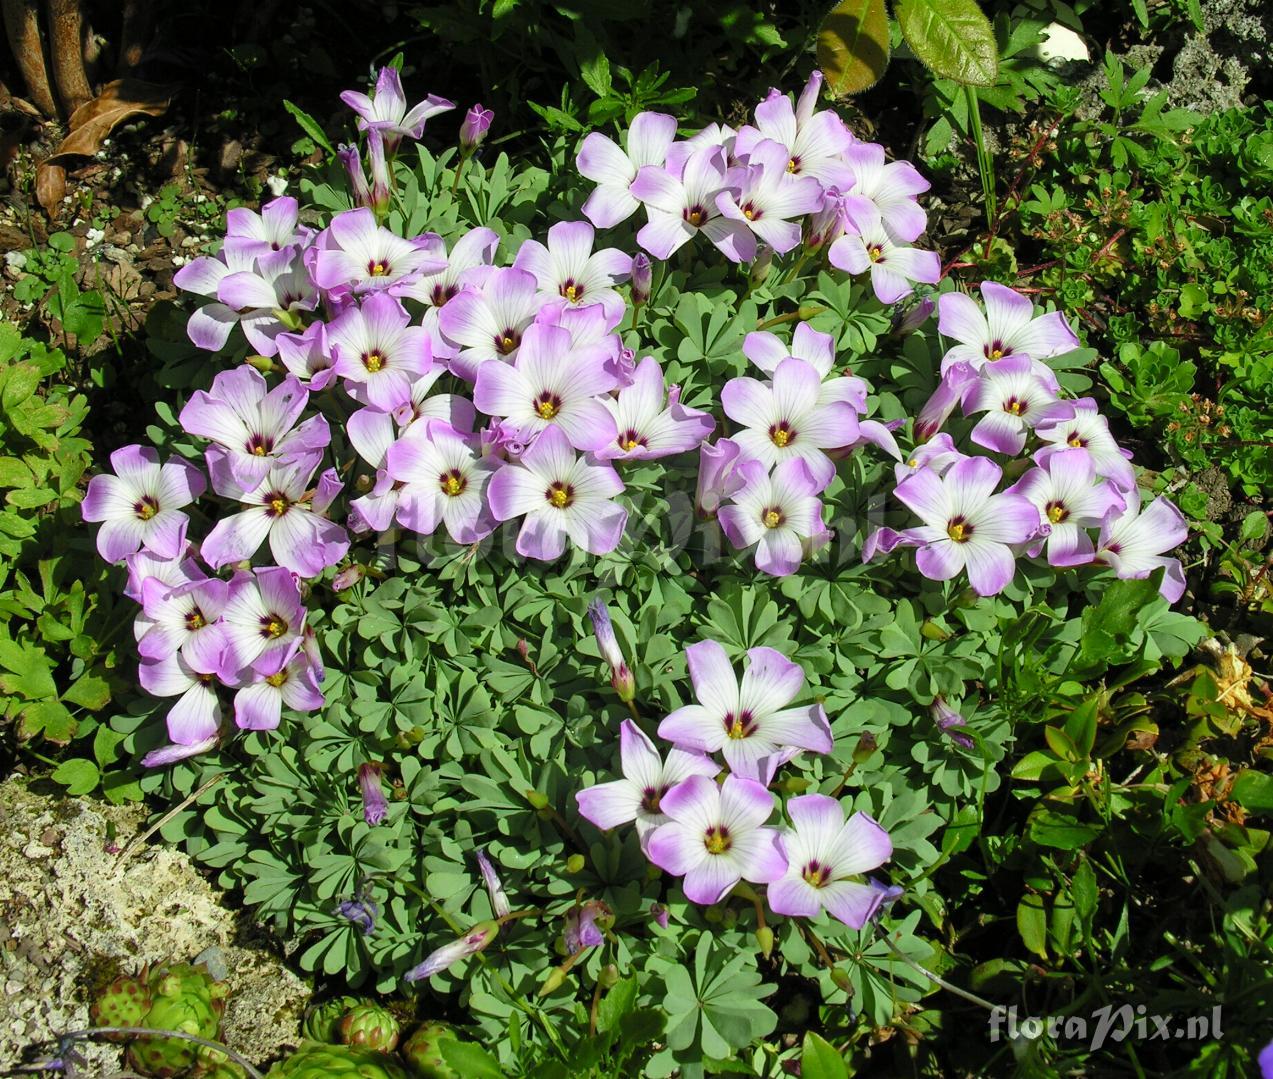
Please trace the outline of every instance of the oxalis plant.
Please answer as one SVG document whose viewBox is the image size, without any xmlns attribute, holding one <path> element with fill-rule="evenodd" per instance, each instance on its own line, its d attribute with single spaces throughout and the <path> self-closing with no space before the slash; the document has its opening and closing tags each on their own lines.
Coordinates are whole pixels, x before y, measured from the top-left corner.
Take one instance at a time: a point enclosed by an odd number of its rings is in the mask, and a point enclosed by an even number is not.
<svg viewBox="0 0 1273 1079">
<path fill-rule="evenodd" d="M 183 266 L 175 282 L 195 297 L 188 338 L 203 352 L 182 401 L 160 408 L 147 445 L 118 450 L 83 502 L 103 559 L 126 566 L 145 696 L 113 724 L 149 771 L 142 786 L 181 803 L 162 826 L 300 944 L 300 965 L 352 983 L 422 994 L 421 1010 L 461 1007 L 471 1034 L 512 1071 L 581 1075 L 607 1052 L 650 1075 L 691 1074 L 738 1055 L 755 1074 L 776 1074 L 789 1055 L 774 1030 L 817 1026 L 844 1043 L 915 1009 L 945 964 L 932 874 L 955 846 L 949 824 L 973 833 L 1030 698 L 1015 667 L 1060 680 L 1100 675 L 1101 643 L 1115 635 L 1150 668 L 1187 652 L 1195 624 L 1167 609 L 1182 594 L 1182 517 L 1166 499 L 1143 499 L 1134 466 L 1086 391 L 1088 363 L 1063 315 L 993 281 L 961 292 L 924 247 L 926 180 L 820 108 L 817 72 L 795 101 L 774 89 L 747 125 L 682 133 L 671 116 L 642 112 L 617 140 L 598 132 L 550 148 L 551 169 L 479 160 L 491 113 L 470 109 L 457 148 L 435 156 L 420 142 L 427 119 L 454 106 L 433 95 L 411 109 L 391 67 L 369 95 L 347 93 L 360 135 L 294 198 L 229 212 L 222 250 Z"/>
</svg>

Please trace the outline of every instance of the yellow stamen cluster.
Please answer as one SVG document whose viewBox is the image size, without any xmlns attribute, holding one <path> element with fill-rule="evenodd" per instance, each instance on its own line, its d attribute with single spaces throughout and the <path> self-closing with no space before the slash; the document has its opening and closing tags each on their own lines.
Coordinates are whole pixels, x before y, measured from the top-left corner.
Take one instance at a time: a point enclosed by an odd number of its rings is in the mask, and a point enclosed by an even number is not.
<svg viewBox="0 0 1273 1079">
<path fill-rule="evenodd" d="M 704 845 L 709 854 L 716 855 L 721 855 L 729 851 L 732 845 L 732 841 L 726 829 L 721 826 L 712 826 L 707 829 L 704 839 Z"/>
</svg>

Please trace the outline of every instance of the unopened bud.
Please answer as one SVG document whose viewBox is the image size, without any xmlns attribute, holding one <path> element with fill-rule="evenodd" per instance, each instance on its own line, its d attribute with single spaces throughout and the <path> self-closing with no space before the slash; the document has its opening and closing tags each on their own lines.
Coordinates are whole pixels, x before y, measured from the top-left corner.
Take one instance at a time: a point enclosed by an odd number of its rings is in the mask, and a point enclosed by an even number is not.
<svg viewBox="0 0 1273 1079">
<path fill-rule="evenodd" d="M 271 358 L 260 355 L 250 355 L 244 360 L 247 364 L 264 374 L 268 374 L 278 369 Z"/>
<path fill-rule="evenodd" d="M 566 871 L 570 874 L 578 874 L 585 868 L 586 861 L 583 855 L 577 853 L 572 855 L 567 859 L 566 866 Z"/>
<path fill-rule="evenodd" d="M 771 956 L 774 945 L 774 932 L 767 926 L 761 926 L 755 931 L 756 942 L 763 957 L 767 959 Z"/>
<path fill-rule="evenodd" d="M 365 493 L 371 490 L 374 485 L 374 478 L 366 474 L 361 474 L 356 479 L 354 485 L 358 492 Z"/>
<path fill-rule="evenodd" d="M 921 625 L 920 630 L 923 637 L 929 640 L 940 641 L 944 641 L 949 639 L 951 634 L 930 620 L 925 620 Z"/>
<path fill-rule="evenodd" d="M 365 576 L 365 569 L 361 564 L 355 563 L 341 570 L 333 577 L 332 584 L 333 590 L 338 592 L 347 590 L 359 582 Z"/>
<path fill-rule="evenodd" d="M 773 248 L 766 245 L 760 251 L 751 266 L 749 276 L 752 283 L 756 286 L 763 284 L 770 274 L 774 256 Z"/>
<path fill-rule="evenodd" d="M 839 988 L 852 996 L 853 991 L 852 983 L 848 974 L 842 969 L 838 967 L 832 967 L 830 972 L 833 983 Z"/>
<path fill-rule="evenodd" d="M 868 732 L 860 736 L 852 755 L 853 760 L 855 764 L 862 764 L 870 758 L 877 748 L 877 741 L 874 735 Z"/>
<path fill-rule="evenodd" d="M 461 126 L 459 136 L 461 154 L 466 157 L 471 155 L 484 140 L 494 118 L 494 110 L 486 109 L 480 104 L 474 104 L 467 112 Z"/>
<path fill-rule="evenodd" d="M 611 684 L 620 700 L 626 703 L 634 700 L 636 694 L 634 677 L 625 663 L 612 670 Z"/>
<path fill-rule="evenodd" d="M 650 297 L 652 285 L 652 265 L 650 259 L 644 253 L 638 253 L 632 259 L 630 281 L 632 302 L 635 307 L 648 302 Z"/>
<path fill-rule="evenodd" d="M 550 801 L 547 795 L 537 790 L 531 789 L 527 789 L 524 793 L 527 800 L 531 806 L 537 810 L 543 810 L 549 807 Z"/>
<path fill-rule="evenodd" d="M 603 966 L 598 973 L 597 980 L 604 988 L 609 988 L 614 986 L 620 979 L 620 973 L 616 964 L 610 963 Z"/>
<path fill-rule="evenodd" d="M 537 997 L 544 997 L 554 992 L 564 984 L 568 973 L 560 967 L 554 967 L 544 979 L 537 993 Z"/>
</svg>

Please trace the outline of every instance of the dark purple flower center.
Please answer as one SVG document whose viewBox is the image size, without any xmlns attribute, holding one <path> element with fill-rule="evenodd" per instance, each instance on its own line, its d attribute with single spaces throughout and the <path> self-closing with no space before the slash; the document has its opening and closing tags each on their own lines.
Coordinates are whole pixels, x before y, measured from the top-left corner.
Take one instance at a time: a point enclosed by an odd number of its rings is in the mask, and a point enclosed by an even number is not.
<svg viewBox="0 0 1273 1079">
<path fill-rule="evenodd" d="M 267 640 L 275 640 L 282 636 L 288 631 L 289 625 L 285 617 L 276 613 L 271 612 L 264 615 L 259 619 L 260 635 Z"/>
<path fill-rule="evenodd" d="M 548 420 L 554 419 L 560 411 L 562 404 L 561 398 L 553 391 L 544 391 L 535 397 L 533 403 L 536 413 L 541 419 Z"/>
<path fill-rule="evenodd" d="M 190 610 L 184 615 L 184 624 L 187 631 L 192 632 L 196 631 L 207 625 L 206 617 L 198 606 L 192 606 Z"/>
<path fill-rule="evenodd" d="M 749 200 L 741 208 L 744 217 L 750 221 L 759 220 L 763 215 L 763 210 L 759 207 Z"/>
<path fill-rule="evenodd" d="M 880 263 L 886 261 L 882 244 L 878 243 L 867 244 L 866 249 L 869 259 L 873 263 Z"/>
<path fill-rule="evenodd" d="M 520 334 L 512 328 L 507 328 L 501 333 L 496 335 L 494 339 L 494 346 L 497 353 L 507 356 L 517 349 L 520 343 Z"/>
<path fill-rule="evenodd" d="M 772 529 L 781 526 L 785 521 L 785 515 L 781 508 L 777 506 L 771 506 L 761 511 L 761 520 L 765 527 Z"/>
<path fill-rule="evenodd" d="M 701 204 L 695 204 L 694 206 L 686 208 L 683 212 L 683 219 L 693 227 L 698 228 L 706 221 L 707 215 L 706 211 Z"/>
<path fill-rule="evenodd" d="M 743 710 L 736 714 L 728 711 L 723 718 L 723 726 L 729 738 L 736 740 L 745 739 L 755 732 L 757 724 L 749 710 Z"/>
<path fill-rule="evenodd" d="M 1086 448 L 1088 445 L 1088 440 L 1082 436 L 1079 431 L 1072 431 L 1066 440 L 1068 446 L 1075 448 Z"/>
<path fill-rule="evenodd" d="M 157 515 L 159 511 L 159 504 L 156 498 L 150 495 L 144 495 L 133 504 L 133 511 L 137 518 L 143 521 L 148 521 Z"/>
<path fill-rule="evenodd" d="M 439 481 L 441 490 L 444 494 L 453 497 L 462 494 L 467 486 L 467 479 L 459 470 L 454 468 L 440 475 Z"/>
<path fill-rule="evenodd" d="M 573 504 L 575 497 L 572 485 L 556 481 L 550 485 L 545 493 L 547 502 L 557 509 L 564 509 Z"/>
<path fill-rule="evenodd" d="M 957 515 L 948 520 L 947 533 L 950 539 L 958 543 L 965 543 L 971 540 L 974 530 L 973 526 L 963 515 Z"/>
<path fill-rule="evenodd" d="M 631 451 L 648 445 L 647 439 L 632 427 L 620 433 L 617 440 L 619 447 L 625 451 Z"/>
<path fill-rule="evenodd" d="M 1064 522 L 1070 515 L 1070 511 L 1061 500 L 1053 500 L 1046 504 L 1045 511 L 1049 521 L 1054 524 L 1058 524 Z"/>
<path fill-rule="evenodd" d="M 815 859 L 811 859 L 806 865 L 802 873 L 804 881 L 815 888 L 824 888 L 829 884 L 832 873 L 831 867 L 822 863 Z"/>
<path fill-rule="evenodd" d="M 568 278 L 561 285 L 559 289 L 559 294 L 571 302 L 577 302 L 584 296 L 584 285 L 575 282 L 573 278 Z"/>
<path fill-rule="evenodd" d="M 267 684 L 275 688 L 279 688 L 287 682 L 289 678 L 289 673 L 286 666 L 274 674 L 267 676 L 264 680 Z"/>
<path fill-rule="evenodd" d="M 793 155 L 789 160 L 787 164 L 787 172 L 793 174 L 799 173 L 801 165 L 801 158 L 797 155 Z"/>
<path fill-rule="evenodd" d="M 361 361 L 366 370 L 370 373 L 374 374 L 379 372 L 388 365 L 388 358 L 379 348 L 369 350 L 361 355 Z"/>
<path fill-rule="evenodd" d="M 444 305 L 458 293 L 458 285 L 445 286 L 440 282 L 434 285 L 431 296 L 433 306 L 440 307 Z"/>
<path fill-rule="evenodd" d="M 785 448 L 789 446 L 795 441 L 797 433 L 788 420 L 783 419 L 770 426 L 768 430 L 768 436 L 773 444 L 779 448 Z"/>
<path fill-rule="evenodd" d="M 657 814 L 661 813 L 660 805 L 662 796 L 666 794 L 669 789 L 668 784 L 657 787 L 650 786 L 643 789 L 640 806 L 641 810 L 649 814 Z"/>
<path fill-rule="evenodd" d="M 1022 416 L 1026 414 L 1029 409 L 1029 401 L 1014 394 L 1006 399 L 1003 404 L 1003 409 L 1005 412 L 1015 416 Z"/>
<path fill-rule="evenodd" d="M 983 346 L 983 353 L 987 359 L 995 361 L 1011 354 L 1011 346 L 999 339 L 995 339 L 994 341 Z"/>
<path fill-rule="evenodd" d="M 372 277 L 383 277 L 389 275 L 391 267 L 387 261 L 373 258 L 368 261 L 367 268 L 368 275 Z"/>
<path fill-rule="evenodd" d="M 254 434 L 249 439 L 246 445 L 246 451 L 250 454 L 257 456 L 266 456 L 271 452 L 274 446 L 274 440 L 271 436 L 259 434 Z"/>
<path fill-rule="evenodd" d="M 266 495 L 263 501 L 268 517 L 279 518 L 286 514 L 293 504 L 291 500 L 285 492 L 273 491 Z"/>
<path fill-rule="evenodd" d="M 728 829 L 723 825 L 711 825 L 704 832 L 704 845 L 708 853 L 712 855 L 721 855 L 727 853 L 732 846 L 732 838 Z"/>
</svg>

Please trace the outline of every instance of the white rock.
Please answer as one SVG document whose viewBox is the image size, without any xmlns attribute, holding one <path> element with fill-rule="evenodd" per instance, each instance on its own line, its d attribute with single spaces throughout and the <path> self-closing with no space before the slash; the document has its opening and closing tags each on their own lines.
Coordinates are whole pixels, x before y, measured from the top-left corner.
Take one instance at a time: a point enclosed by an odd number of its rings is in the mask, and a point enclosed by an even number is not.
<svg viewBox="0 0 1273 1079">
<path fill-rule="evenodd" d="M 285 194 L 288 186 L 288 180 L 284 177 L 280 175 L 266 177 L 265 185 L 275 197 L 279 197 Z"/>
<path fill-rule="evenodd" d="M 1080 62 L 1090 60 L 1090 52 L 1083 38 L 1073 30 L 1058 22 L 1054 22 L 1042 30 L 1042 40 L 1034 47 L 1033 54 L 1046 63 Z"/>
</svg>

